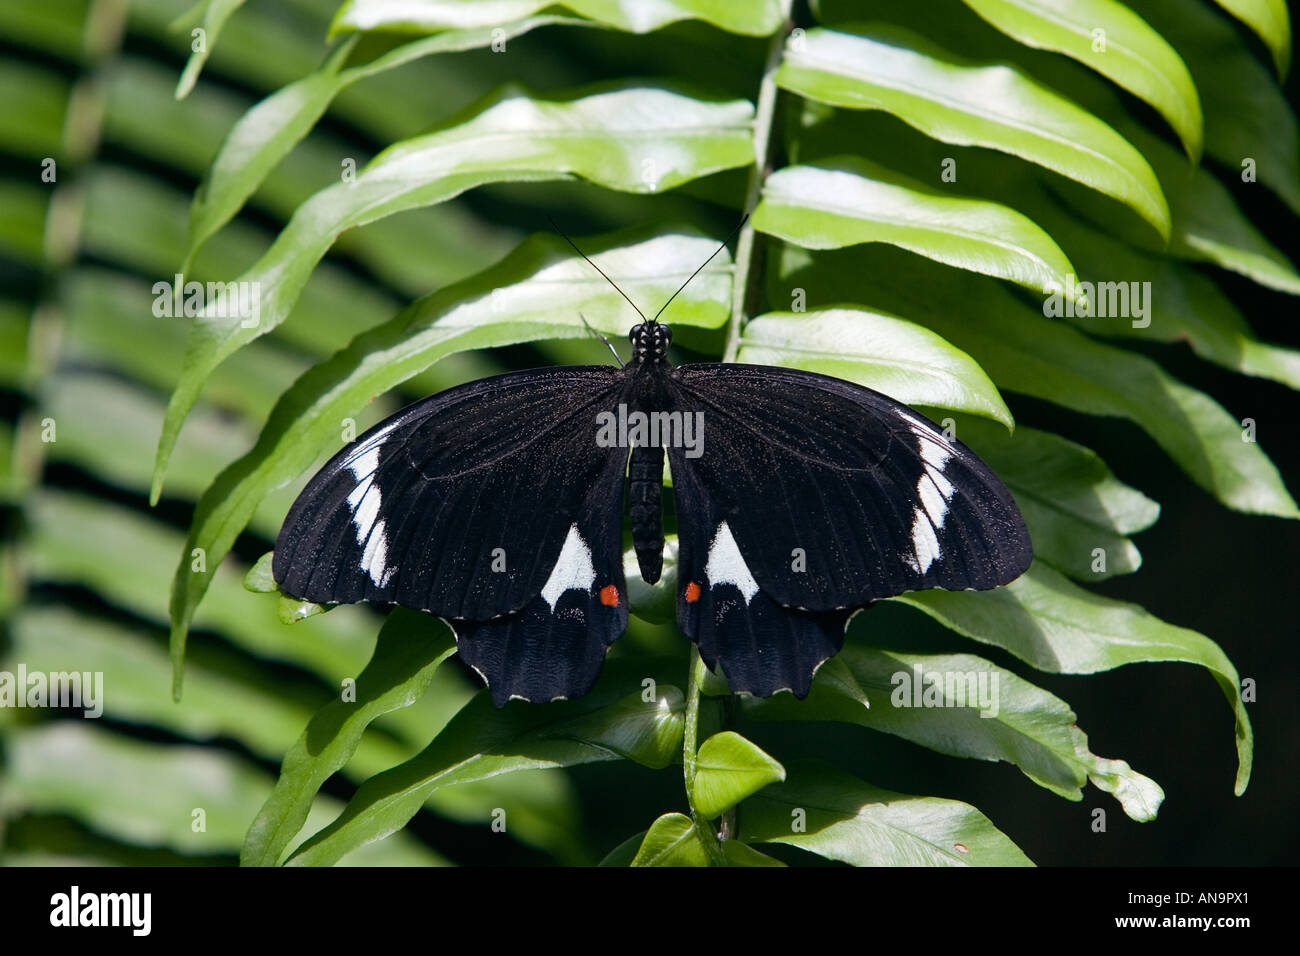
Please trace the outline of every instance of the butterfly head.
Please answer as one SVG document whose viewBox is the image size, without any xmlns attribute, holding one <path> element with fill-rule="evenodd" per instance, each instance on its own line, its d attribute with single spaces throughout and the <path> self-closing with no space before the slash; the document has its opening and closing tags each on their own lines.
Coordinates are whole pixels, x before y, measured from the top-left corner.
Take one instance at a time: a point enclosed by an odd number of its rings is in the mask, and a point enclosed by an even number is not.
<svg viewBox="0 0 1300 956">
<path fill-rule="evenodd" d="M 634 326 L 629 333 L 629 340 L 633 347 L 633 361 L 640 363 L 659 364 L 665 362 L 667 350 L 672 338 L 670 326 L 654 321 L 648 321 Z"/>
</svg>

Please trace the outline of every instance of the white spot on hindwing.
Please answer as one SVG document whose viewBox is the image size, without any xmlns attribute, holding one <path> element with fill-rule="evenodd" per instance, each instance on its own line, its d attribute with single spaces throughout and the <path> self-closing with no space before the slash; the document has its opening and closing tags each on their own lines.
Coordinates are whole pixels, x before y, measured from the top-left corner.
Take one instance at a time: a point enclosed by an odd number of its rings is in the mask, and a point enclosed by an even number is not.
<svg viewBox="0 0 1300 956">
<path fill-rule="evenodd" d="M 554 612 L 556 604 L 563 592 L 571 588 L 577 588 L 588 592 L 597 578 L 590 549 L 579 532 L 575 522 L 569 530 L 556 563 L 541 591 L 542 596 Z"/>
<path fill-rule="evenodd" d="M 948 501 L 955 489 L 942 472 L 951 454 L 929 431 L 916 426 L 911 427 L 918 440 L 918 449 L 924 469 L 918 480 L 916 491 L 920 504 L 915 507 L 911 532 L 914 555 L 904 555 L 904 561 L 916 572 L 923 574 L 942 556 L 937 532 L 943 528 L 948 510 Z"/>
<path fill-rule="evenodd" d="M 362 451 L 350 460 L 347 466 L 359 483 L 347 497 L 356 530 L 356 541 L 364 549 L 359 568 L 380 588 L 386 587 L 397 568 L 386 568 L 387 554 L 386 523 L 378 518 L 382 503 L 382 494 L 373 477 L 378 467 L 380 447 L 391 426 L 368 439 Z"/>
<path fill-rule="evenodd" d="M 742 593 L 748 606 L 753 597 L 760 589 L 743 558 L 727 523 L 723 521 L 719 525 L 710 547 L 708 559 L 705 568 L 705 574 L 711 586 L 722 584 L 734 584 Z"/>
</svg>

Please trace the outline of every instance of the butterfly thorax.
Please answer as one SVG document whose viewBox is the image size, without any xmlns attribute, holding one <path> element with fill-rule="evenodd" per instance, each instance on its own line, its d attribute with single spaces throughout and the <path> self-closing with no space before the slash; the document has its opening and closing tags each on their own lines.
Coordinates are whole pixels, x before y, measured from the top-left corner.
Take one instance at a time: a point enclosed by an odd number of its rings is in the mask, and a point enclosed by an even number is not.
<svg viewBox="0 0 1300 956">
<path fill-rule="evenodd" d="M 667 364 L 666 355 L 668 347 L 672 339 L 671 327 L 661 323 L 650 321 L 638 324 L 631 329 L 628 336 L 633 348 L 631 364 L 650 366 L 663 366 Z"/>
</svg>

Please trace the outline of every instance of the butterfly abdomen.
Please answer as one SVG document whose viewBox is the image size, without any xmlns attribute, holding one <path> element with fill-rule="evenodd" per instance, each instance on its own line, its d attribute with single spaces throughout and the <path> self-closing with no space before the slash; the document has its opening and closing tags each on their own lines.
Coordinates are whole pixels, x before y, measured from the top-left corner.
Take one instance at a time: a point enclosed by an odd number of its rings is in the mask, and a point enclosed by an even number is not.
<svg viewBox="0 0 1300 956">
<path fill-rule="evenodd" d="M 633 446 L 629 466 L 629 509 L 634 546 L 643 580 L 652 585 L 661 577 L 664 540 L 662 520 L 662 482 L 664 451 L 663 446 Z"/>
</svg>

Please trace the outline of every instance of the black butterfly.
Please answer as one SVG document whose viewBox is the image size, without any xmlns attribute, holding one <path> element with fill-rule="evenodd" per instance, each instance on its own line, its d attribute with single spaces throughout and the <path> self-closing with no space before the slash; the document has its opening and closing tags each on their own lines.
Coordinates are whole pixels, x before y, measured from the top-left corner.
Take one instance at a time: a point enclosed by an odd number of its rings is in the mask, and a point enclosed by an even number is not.
<svg viewBox="0 0 1300 956">
<path fill-rule="evenodd" d="M 291 508 L 275 545 L 273 573 L 283 592 L 317 603 L 381 602 L 429 611 L 451 623 L 462 658 L 484 678 L 498 707 L 515 697 L 537 702 L 582 696 L 594 685 L 610 645 L 626 630 L 628 610 L 621 552 L 625 486 L 640 575 L 653 584 L 662 572 L 662 476 L 665 445 L 671 468 L 679 538 L 677 619 L 711 670 L 721 666 L 732 690 L 766 697 L 784 688 L 804 698 L 817 666 L 840 650 L 849 616 L 881 599 L 924 588 L 987 590 L 1010 582 L 1027 569 L 1033 553 L 1025 524 L 1008 490 L 981 459 L 922 415 L 878 392 L 835 378 L 787 368 L 734 364 L 667 364 L 671 328 L 651 318 L 630 329 L 633 356 L 626 366 L 564 366 L 504 374 L 452 388 L 409 406 L 345 447 L 314 477 Z"/>
</svg>

